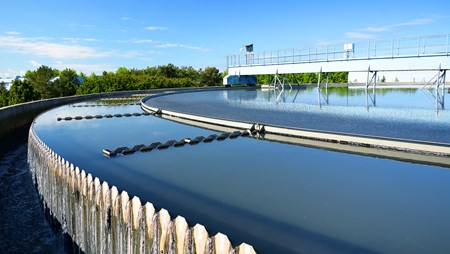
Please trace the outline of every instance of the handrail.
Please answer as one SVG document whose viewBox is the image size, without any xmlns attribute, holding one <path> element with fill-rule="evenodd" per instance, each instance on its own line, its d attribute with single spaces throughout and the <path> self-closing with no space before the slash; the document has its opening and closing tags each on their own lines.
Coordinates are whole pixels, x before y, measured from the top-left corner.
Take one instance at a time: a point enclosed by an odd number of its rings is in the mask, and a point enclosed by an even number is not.
<svg viewBox="0 0 450 254">
<path fill-rule="evenodd" d="M 303 63 L 320 62 L 343 61 L 395 58 L 403 58 L 433 56 L 449 56 L 449 39 L 450 33 L 443 35 L 422 36 L 414 37 L 409 37 L 358 42 L 345 44 L 328 44 L 315 47 L 294 48 L 257 52 L 233 54 L 227 56 L 227 67 L 260 66 Z"/>
</svg>

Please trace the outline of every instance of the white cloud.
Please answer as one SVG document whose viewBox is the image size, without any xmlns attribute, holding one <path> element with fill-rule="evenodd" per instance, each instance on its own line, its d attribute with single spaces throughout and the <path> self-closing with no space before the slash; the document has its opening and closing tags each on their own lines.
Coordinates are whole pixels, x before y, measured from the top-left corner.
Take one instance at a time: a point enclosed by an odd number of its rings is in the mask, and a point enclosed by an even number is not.
<svg viewBox="0 0 450 254">
<path fill-rule="evenodd" d="M 133 58 L 138 57 L 144 55 L 141 52 L 134 50 L 130 51 L 128 51 L 121 53 L 118 54 L 118 56 L 126 58 Z"/>
<path fill-rule="evenodd" d="M 48 57 L 56 59 L 82 59 L 93 58 L 106 57 L 111 54 L 107 52 L 102 52 L 94 48 L 85 46 L 77 45 L 69 45 L 51 42 L 49 42 L 46 40 L 38 38 L 33 38 L 10 36 L 0 36 L 0 48 L 4 48 L 21 54 L 29 54 L 31 55 Z"/>
<path fill-rule="evenodd" d="M 345 37 L 352 39 L 362 39 L 364 40 L 375 39 L 379 33 L 385 33 L 396 29 L 398 28 L 419 26 L 433 23 L 440 17 L 435 16 L 428 18 L 414 19 L 409 21 L 398 23 L 381 26 L 371 26 L 361 29 L 357 31 L 348 32 L 344 33 Z"/>
<path fill-rule="evenodd" d="M 25 75 L 26 71 L 24 70 L 16 70 L 9 68 L 3 72 L 0 72 L 0 77 L 3 78 L 13 78 L 18 75 L 21 76 Z"/>
<path fill-rule="evenodd" d="M 98 39 L 92 38 L 62 38 L 63 41 L 67 41 L 67 42 L 75 44 L 81 42 L 94 42 L 98 41 Z"/>
<path fill-rule="evenodd" d="M 155 55 L 159 55 L 163 54 L 159 51 L 155 51 L 151 50 L 152 51 L 146 51 L 145 54 Z"/>
<path fill-rule="evenodd" d="M 85 24 L 73 23 L 69 23 L 71 24 L 67 24 L 67 26 L 73 29 L 78 28 L 85 28 L 89 30 L 93 30 L 97 27 L 95 25 Z"/>
<path fill-rule="evenodd" d="M 38 62 L 34 60 L 30 60 L 29 63 L 34 67 L 39 67 L 43 65 Z"/>
<path fill-rule="evenodd" d="M 155 47 L 162 48 L 182 48 L 189 49 L 197 51 L 206 52 L 210 51 L 210 49 L 205 48 L 201 47 L 188 45 L 183 44 L 165 43 L 167 44 L 162 44 Z"/>
<path fill-rule="evenodd" d="M 140 60 L 148 62 L 150 62 L 154 61 L 154 58 L 146 57 L 141 58 Z"/>
<path fill-rule="evenodd" d="M 72 69 L 77 71 L 78 72 L 82 72 L 88 75 L 92 73 L 100 74 L 104 71 L 114 71 L 118 68 L 115 66 L 113 66 L 109 64 L 90 64 L 70 63 L 65 63 L 61 61 L 57 61 L 51 66 L 53 67 L 60 70 L 68 69 Z"/>
<path fill-rule="evenodd" d="M 165 30 L 168 28 L 164 27 L 153 26 L 152 26 L 145 27 L 145 30 L 151 30 L 149 31 L 158 30 Z"/>
<path fill-rule="evenodd" d="M 367 40 L 374 39 L 375 37 L 375 35 L 371 33 L 355 32 L 346 32 L 344 34 L 346 38 L 362 40 Z"/>
<path fill-rule="evenodd" d="M 137 44 L 141 44 L 154 43 L 158 43 L 159 41 L 152 40 L 148 39 L 143 39 L 145 40 L 137 40 L 131 41 L 132 43 Z"/>
<path fill-rule="evenodd" d="M 396 28 L 410 26 L 416 26 L 423 25 L 435 22 L 436 20 L 437 19 L 429 18 L 425 18 L 421 19 L 416 19 L 409 21 L 401 23 L 393 24 L 377 27 L 368 27 L 363 30 L 367 32 L 372 32 L 377 33 L 384 32 L 392 30 Z"/>
<path fill-rule="evenodd" d="M 8 31 L 6 32 L 5 33 L 5 34 L 10 35 L 19 35 L 20 33 L 16 31 Z"/>
<path fill-rule="evenodd" d="M 121 17 L 121 20 L 128 21 L 132 20 L 132 18 L 128 17 Z"/>
<path fill-rule="evenodd" d="M 84 26 L 83 24 L 83 27 L 89 30 L 92 30 L 96 28 L 96 26 L 94 25 L 85 24 Z"/>
</svg>

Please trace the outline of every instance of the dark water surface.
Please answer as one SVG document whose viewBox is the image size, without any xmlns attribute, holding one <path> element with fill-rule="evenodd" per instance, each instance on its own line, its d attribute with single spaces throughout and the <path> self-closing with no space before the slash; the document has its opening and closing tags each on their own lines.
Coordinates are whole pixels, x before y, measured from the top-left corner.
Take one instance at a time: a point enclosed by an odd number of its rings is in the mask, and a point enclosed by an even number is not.
<svg viewBox="0 0 450 254">
<path fill-rule="evenodd" d="M 42 208 L 40 204 L 39 197 L 33 184 L 32 177 L 27 164 L 27 144 L 23 143 L 1 158 L 0 163 L 0 253 L 64 253 L 63 239 L 61 235 L 53 232 L 45 218 Z"/>
<path fill-rule="evenodd" d="M 96 107 L 84 108 L 65 106 L 48 111 L 36 120 L 35 129 L 39 137 L 58 154 L 101 180 L 128 192 L 132 196 L 139 196 L 143 202 L 152 202 L 157 209 L 167 208 L 173 218 L 179 215 L 184 216 L 192 227 L 196 222 L 205 225 L 211 236 L 219 231 L 227 235 L 235 246 L 244 241 L 254 246 L 259 253 L 450 253 L 450 201 L 450 170 L 445 168 L 337 152 L 248 138 L 229 139 L 148 152 L 110 158 L 103 156 L 102 149 L 136 145 L 202 135 L 206 136 L 216 132 L 172 122 L 152 116 L 63 121 L 57 121 L 57 117 L 140 112 L 140 106 Z M 253 91 L 249 93 L 226 91 L 209 92 L 200 97 L 199 93 L 176 95 L 158 98 L 158 103 L 199 112 L 203 111 L 227 117 L 219 113 L 234 108 L 230 114 L 245 117 L 248 110 L 236 109 L 235 105 L 258 104 L 254 117 L 268 116 L 263 108 L 283 107 L 282 103 L 270 105 L 271 100 L 258 101 L 254 94 L 263 91 Z M 427 108 L 420 106 L 426 113 L 423 122 L 418 114 L 412 121 L 449 125 L 442 110 L 429 116 Z M 298 104 L 294 118 L 289 114 L 279 115 L 292 124 L 300 121 L 304 110 L 310 104 Z M 384 123 L 409 119 L 403 115 L 393 117 L 380 113 Z M 328 122 L 328 128 L 339 128 L 340 124 Z M 276 114 L 270 113 L 269 121 L 277 120 Z M 323 110 L 317 105 L 310 105 L 316 111 Z"/>
<path fill-rule="evenodd" d="M 315 87 L 298 86 L 291 90 L 287 88 L 282 92 L 275 90 L 264 90 L 258 89 L 236 90 L 212 91 L 176 94 L 154 98 L 147 102 L 150 106 L 181 112 L 226 119 L 291 127 L 357 134 L 446 143 L 450 143 L 450 135 L 444 135 L 450 132 L 450 111 L 445 109 L 445 98 L 447 91 L 440 90 L 436 97 L 436 91 L 417 89 L 376 89 L 374 94 L 371 88 L 366 93 L 364 89 L 337 88 L 319 89 Z"/>
</svg>

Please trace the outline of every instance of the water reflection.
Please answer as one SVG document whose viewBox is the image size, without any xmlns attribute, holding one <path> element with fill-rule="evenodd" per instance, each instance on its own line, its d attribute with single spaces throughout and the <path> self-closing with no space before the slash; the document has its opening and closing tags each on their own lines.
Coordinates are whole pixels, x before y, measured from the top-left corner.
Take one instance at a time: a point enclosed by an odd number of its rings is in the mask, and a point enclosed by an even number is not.
<svg viewBox="0 0 450 254">
<path fill-rule="evenodd" d="M 324 106 L 337 106 L 341 105 L 350 106 L 364 106 L 368 113 L 370 108 L 379 106 L 384 107 L 408 107 L 412 109 L 416 107 L 421 108 L 435 109 L 437 118 L 440 112 L 445 109 L 445 88 L 437 89 L 401 88 L 377 88 L 373 87 L 369 89 L 362 88 L 336 87 L 317 87 L 298 85 L 293 87 L 291 86 L 287 89 L 272 86 L 268 87 L 263 87 L 260 94 L 255 90 L 251 91 L 247 90 L 239 92 L 237 91 L 227 91 L 226 95 L 226 99 L 230 101 L 252 101 L 264 99 L 268 102 L 283 103 L 312 103 L 304 98 L 298 99 L 301 92 L 306 96 L 316 93 L 316 104 L 320 109 Z M 377 95 L 383 100 L 381 104 L 377 106 Z M 357 98 L 364 98 L 364 105 L 359 103 Z M 342 98 L 345 98 L 345 104 L 342 104 Z M 424 95 L 421 99 L 419 94 Z M 332 100 L 338 97 L 338 100 Z M 330 103 L 330 96 L 332 99 Z M 428 99 L 429 103 L 426 102 Z"/>
<path fill-rule="evenodd" d="M 386 88 L 366 89 L 339 87 L 318 88 L 314 86 L 302 85 L 284 89 L 233 89 L 218 91 L 200 92 L 193 94 L 175 94 L 152 99 L 148 102 L 155 107 L 218 118 L 273 125 L 328 131 L 416 140 L 450 143 L 450 138 L 440 134 L 450 131 L 450 112 L 445 110 L 444 101 L 445 94 L 439 89 L 437 98 L 435 90 L 427 91 L 415 88 L 390 89 Z M 435 101 L 429 101 L 431 96 Z M 430 95 L 427 97 L 424 92 Z"/>
<path fill-rule="evenodd" d="M 449 213 L 450 171 L 442 167 L 404 162 L 246 138 L 240 138 L 150 152 L 110 158 L 102 157 L 102 149 L 192 137 L 211 134 L 212 131 L 179 124 L 152 116 L 73 121 L 55 121 L 58 116 L 109 114 L 138 111 L 139 106 L 91 107 L 86 108 L 62 107 L 48 111 L 36 120 L 35 129 L 37 134 L 58 154 L 99 178 L 146 201 L 152 201 L 157 208 L 167 208 L 174 217 L 179 214 L 185 216 L 191 224 L 203 223 L 212 235 L 218 231 L 226 233 L 233 242 L 244 241 L 254 245 L 259 253 L 294 253 L 299 252 L 330 253 L 446 253 L 450 248 L 447 238 L 450 227 Z M 439 133 L 450 129 L 449 124 L 440 122 L 436 125 L 417 125 L 419 129 L 407 128 L 405 123 L 429 123 L 429 104 L 415 101 L 414 115 L 409 116 L 408 102 L 398 101 L 402 96 L 421 97 L 415 92 L 375 91 L 378 101 L 372 104 L 364 90 L 338 89 L 319 90 L 305 86 L 281 91 L 251 89 L 175 94 L 156 98 L 150 102 L 162 107 L 222 117 L 241 117 L 247 120 L 259 119 L 295 125 L 355 130 L 372 128 L 384 134 L 393 129 L 395 133 Z M 371 103 L 369 115 L 366 110 L 367 100 Z M 322 101 L 322 106 L 317 105 L 317 93 Z"/>
</svg>

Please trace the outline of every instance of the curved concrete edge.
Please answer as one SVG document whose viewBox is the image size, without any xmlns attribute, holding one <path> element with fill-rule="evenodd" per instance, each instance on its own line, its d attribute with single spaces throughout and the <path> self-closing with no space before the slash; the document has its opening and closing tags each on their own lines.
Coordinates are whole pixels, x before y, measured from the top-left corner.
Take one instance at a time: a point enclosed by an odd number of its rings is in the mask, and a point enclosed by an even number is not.
<svg viewBox="0 0 450 254">
<path fill-rule="evenodd" d="M 421 153 L 445 156 L 450 156 L 450 146 L 442 144 L 430 143 L 416 141 L 402 140 L 390 139 L 379 137 L 375 137 L 354 135 L 350 135 L 335 133 L 331 133 L 287 128 L 272 126 L 264 126 L 265 132 L 281 135 L 300 137 L 346 144 L 351 144 L 359 146 L 366 146 L 380 148 L 409 151 Z"/>
<path fill-rule="evenodd" d="M 0 108 L 0 140 L 1 140 L 8 135 L 17 129 L 24 127 L 30 124 L 34 119 L 37 116 L 41 113 L 49 109 L 66 104 L 74 103 L 86 100 L 96 99 L 108 97 L 122 96 L 131 94 L 142 93 L 148 93 L 152 91 L 127 91 L 125 92 L 120 92 L 99 94 L 83 95 L 63 97 L 29 102 Z"/>
<path fill-rule="evenodd" d="M 200 124 L 207 124 L 221 128 L 247 129 L 256 128 L 263 131 L 263 135 L 270 134 L 289 137 L 313 140 L 363 147 L 368 147 L 380 149 L 385 149 L 420 154 L 424 154 L 432 156 L 450 157 L 450 145 L 437 143 L 398 139 L 348 134 L 322 131 L 302 129 L 297 129 L 285 127 L 266 125 L 258 123 L 252 123 L 230 120 L 214 118 L 172 111 L 150 106 L 146 102 L 152 99 L 151 95 L 141 100 L 141 108 L 150 113 L 155 113 L 164 116 L 188 120 L 192 122 L 197 122 Z"/>
<path fill-rule="evenodd" d="M 264 135 L 258 134 L 257 138 L 261 140 L 265 140 L 291 144 L 340 152 L 376 157 L 392 159 L 402 161 L 441 166 L 446 167 L 450 167 L 450 156 L 438 156 L 421 153 L 408 152 L 386 148 L 387 149 L 378 149 L 373 147 L 333 142 L 308 138 L 264 133 Z M 215 125 L 167 115 L 161 115 L 160 117 L 168 120 L 215 131 L 227 132 L 231 133 L 237 129 L 235 128 Z"/>
<path fill-rule="evenodd" d="M 204 226 L 198 224 L 190 228 L 187 222 L 181 215 L 172 220 L 168 210 L 162 209 L 157 213 L 152 203 L 142 204 L 138 197 L 130 198 L 126 191 L 119 192 L 115 186 L 109 187 L 109 183 L 100 180 L 61 157 L 50 148 L 37 136 L 32 125 L 29 131 L 28 160 L 34 181 L 44 206 L 53 218 L 60 222 L 64 231 L 70 236 L 82 252 L 89 253 L 234 253 L 252 254 L 256 253 L 252 246 L 243 243 L 235 248 L 224 234 L 218 233 L 214 236 L 210 236 Z"/>
<path fill-rule="evenodd" d="M 87 100 L 100 99 L 105 98 L 127 96 L 135 94 L 141 94 L 144 96 L 150 94 L 163 94 L 173 92 L 196 91 L 196 90 L 201 91 L 219 89 L 223 89 L 223 87 L 200 87 L 198 88 L 192 87 L 190 88 L 170 88 L 162 89 L 144 90 L 126 91 L 102 93 L 95 94 L 79 95 L 55 98 L 29 102 L 0 108 L 0 141 L 16 130 L 30 125 L 36 116 L 45 111 L 55 107 Z"/>
</svg>

